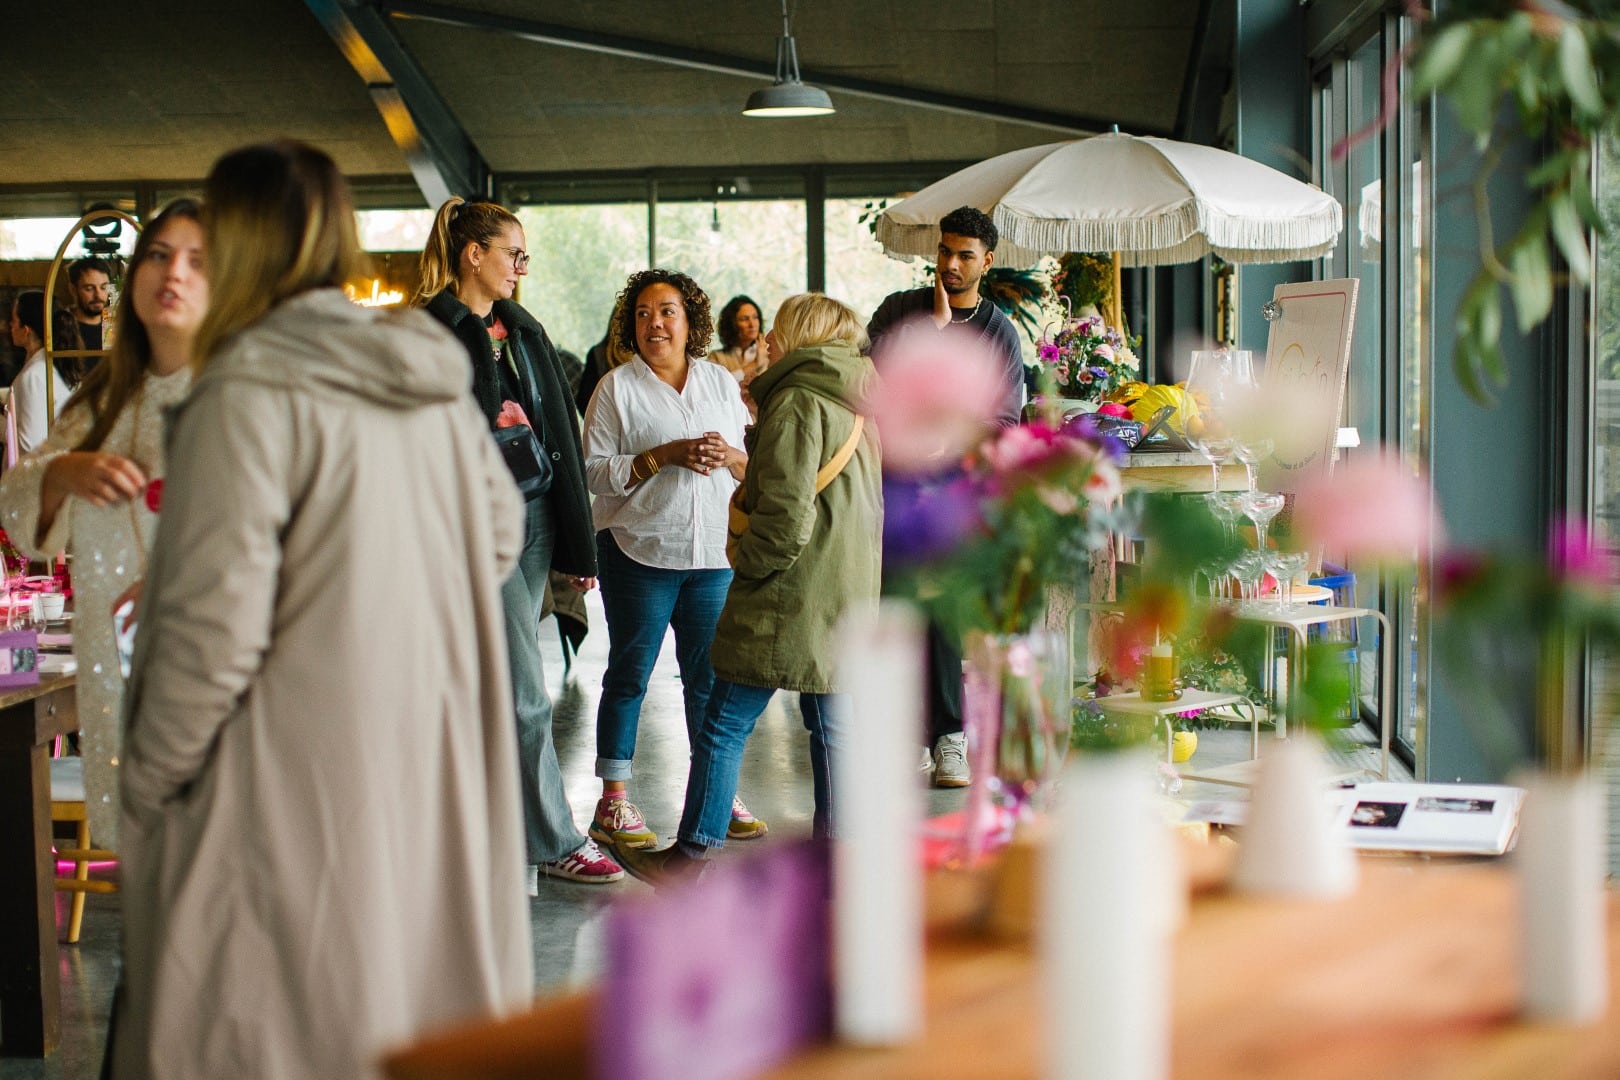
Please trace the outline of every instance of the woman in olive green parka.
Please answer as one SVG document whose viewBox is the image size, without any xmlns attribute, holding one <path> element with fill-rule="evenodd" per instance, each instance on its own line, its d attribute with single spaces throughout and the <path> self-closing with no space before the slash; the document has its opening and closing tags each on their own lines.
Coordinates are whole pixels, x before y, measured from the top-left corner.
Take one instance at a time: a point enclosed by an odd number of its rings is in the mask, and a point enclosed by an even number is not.
<svg viewBox="0 0 1620 1080">
<path fill-rule="evenodd" d="M 869 359 L 860 353 L 866 337 L 859 317 L 845 305 L 815 292 L 791 297 L 782 304 L 766 344 L 773 364 L 750 384 L 760 412 L 746 439 L 748 466 L 742 490 L 749 526 L 735 546 L 732 581 L 710 652 L 716 680 L 695 745 L 677 844 L 659 851 L 625 851 L 625 868 L 656 884 L 688 872 L 710 848 L 723 846 L 744 743 L 776 689 L 797 690 L 809 741 L 815 799 L 813 829 L 821 837 L 836 833 L 830 758 L 849 707 L 834 684 L 835 627 L 849 610 L 877 605 L 881 565 L 882 504 L 880 449 L 866 402 L 877 376 Z M 816 474 L 849 442 L 859 414 L 864 420 L 846 465 L 817 493 Z"/>
</svg>

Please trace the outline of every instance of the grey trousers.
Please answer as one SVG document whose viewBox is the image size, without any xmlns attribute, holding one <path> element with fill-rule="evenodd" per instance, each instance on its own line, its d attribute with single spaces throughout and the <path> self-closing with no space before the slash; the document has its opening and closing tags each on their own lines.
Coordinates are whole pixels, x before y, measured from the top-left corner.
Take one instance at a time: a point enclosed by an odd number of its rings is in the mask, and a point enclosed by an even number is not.
<svg viewBox="0 0 1620 1080">
<path fill-rule="evenodd" d="M 550 499 L 543 496 L 525 504 L 525 544 L 517 564 L 502 590 L 509 662 L 517 729 L 521 788 L 528 862 L 534 864 L 555 860 L 581 847 L 587 838 L 575 827 L 556 753 L 552 730 L 552 705 L 546 689 L 539 645 L 539 621 L 554 544 L 555 530 Z"/>
</svg>

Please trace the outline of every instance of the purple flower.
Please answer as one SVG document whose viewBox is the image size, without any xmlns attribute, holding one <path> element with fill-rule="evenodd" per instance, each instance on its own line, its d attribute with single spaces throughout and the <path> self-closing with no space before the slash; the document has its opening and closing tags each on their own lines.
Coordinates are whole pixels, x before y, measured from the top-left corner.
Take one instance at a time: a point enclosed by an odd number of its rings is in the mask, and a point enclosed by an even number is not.
<svg viewBox="0 0 1620 1080">
<path fill-rule="evenodd" d="M 1097 366 L 1093 366 L 1089 370 L 1094 377 L 1100 379 L 1108 378 L 1109 372 L 1105 367 Z"/>
<path fill-rule="evenodd" d="M 958 474 L 947 479 L 938 477 L 919 480 L 891 476 L 884 480 L 884 516 L 883 555 L 885 562 L 904 563 L 926 562 L 947 555 L 984 525 L 980 511 L 981 492 L 971 478 Z"/>
<path fill-rule="evenodd" d="M 1050 362 L 1058 359 L 1060 352 L 1056 344 L 1050 343 L 1042 343 L 1038 349 L 1038 356 L 1044 361 Z"/>
</svg>

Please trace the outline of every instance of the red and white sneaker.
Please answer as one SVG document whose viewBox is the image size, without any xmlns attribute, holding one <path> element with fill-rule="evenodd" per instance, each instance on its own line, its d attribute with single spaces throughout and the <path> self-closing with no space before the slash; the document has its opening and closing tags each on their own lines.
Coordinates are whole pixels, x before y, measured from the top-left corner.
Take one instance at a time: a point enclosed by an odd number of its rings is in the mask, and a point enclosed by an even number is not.
<svg viewBox="0 0 1620 1080">
<path fill-rule="evenodd" d="M 603 853 L 594 840 L 588 840 L 581 847 L 559 859 L 539 864 L 537 870 L 539 875 L 590 884 L 603 884 L 621 880 L 625 875 L 623 868 L 610 857 Z"/>
</svg>

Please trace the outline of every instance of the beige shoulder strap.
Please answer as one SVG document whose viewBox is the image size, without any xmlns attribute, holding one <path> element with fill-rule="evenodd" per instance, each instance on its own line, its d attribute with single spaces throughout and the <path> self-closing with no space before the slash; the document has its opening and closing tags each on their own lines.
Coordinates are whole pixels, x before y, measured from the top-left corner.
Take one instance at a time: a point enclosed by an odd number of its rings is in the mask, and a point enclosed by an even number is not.
<svg viewBox="0 0 1620 1080">
<path fill-rule="evenodd" d="M 864 428 L 864 417 L 857 413 L 854 417 L 854 424 L 850 435 L 828 462 L 819 470 L 816 476 L 815 491 L 819 495 L 847 465 L 855 453 Z"/>
</svg>

